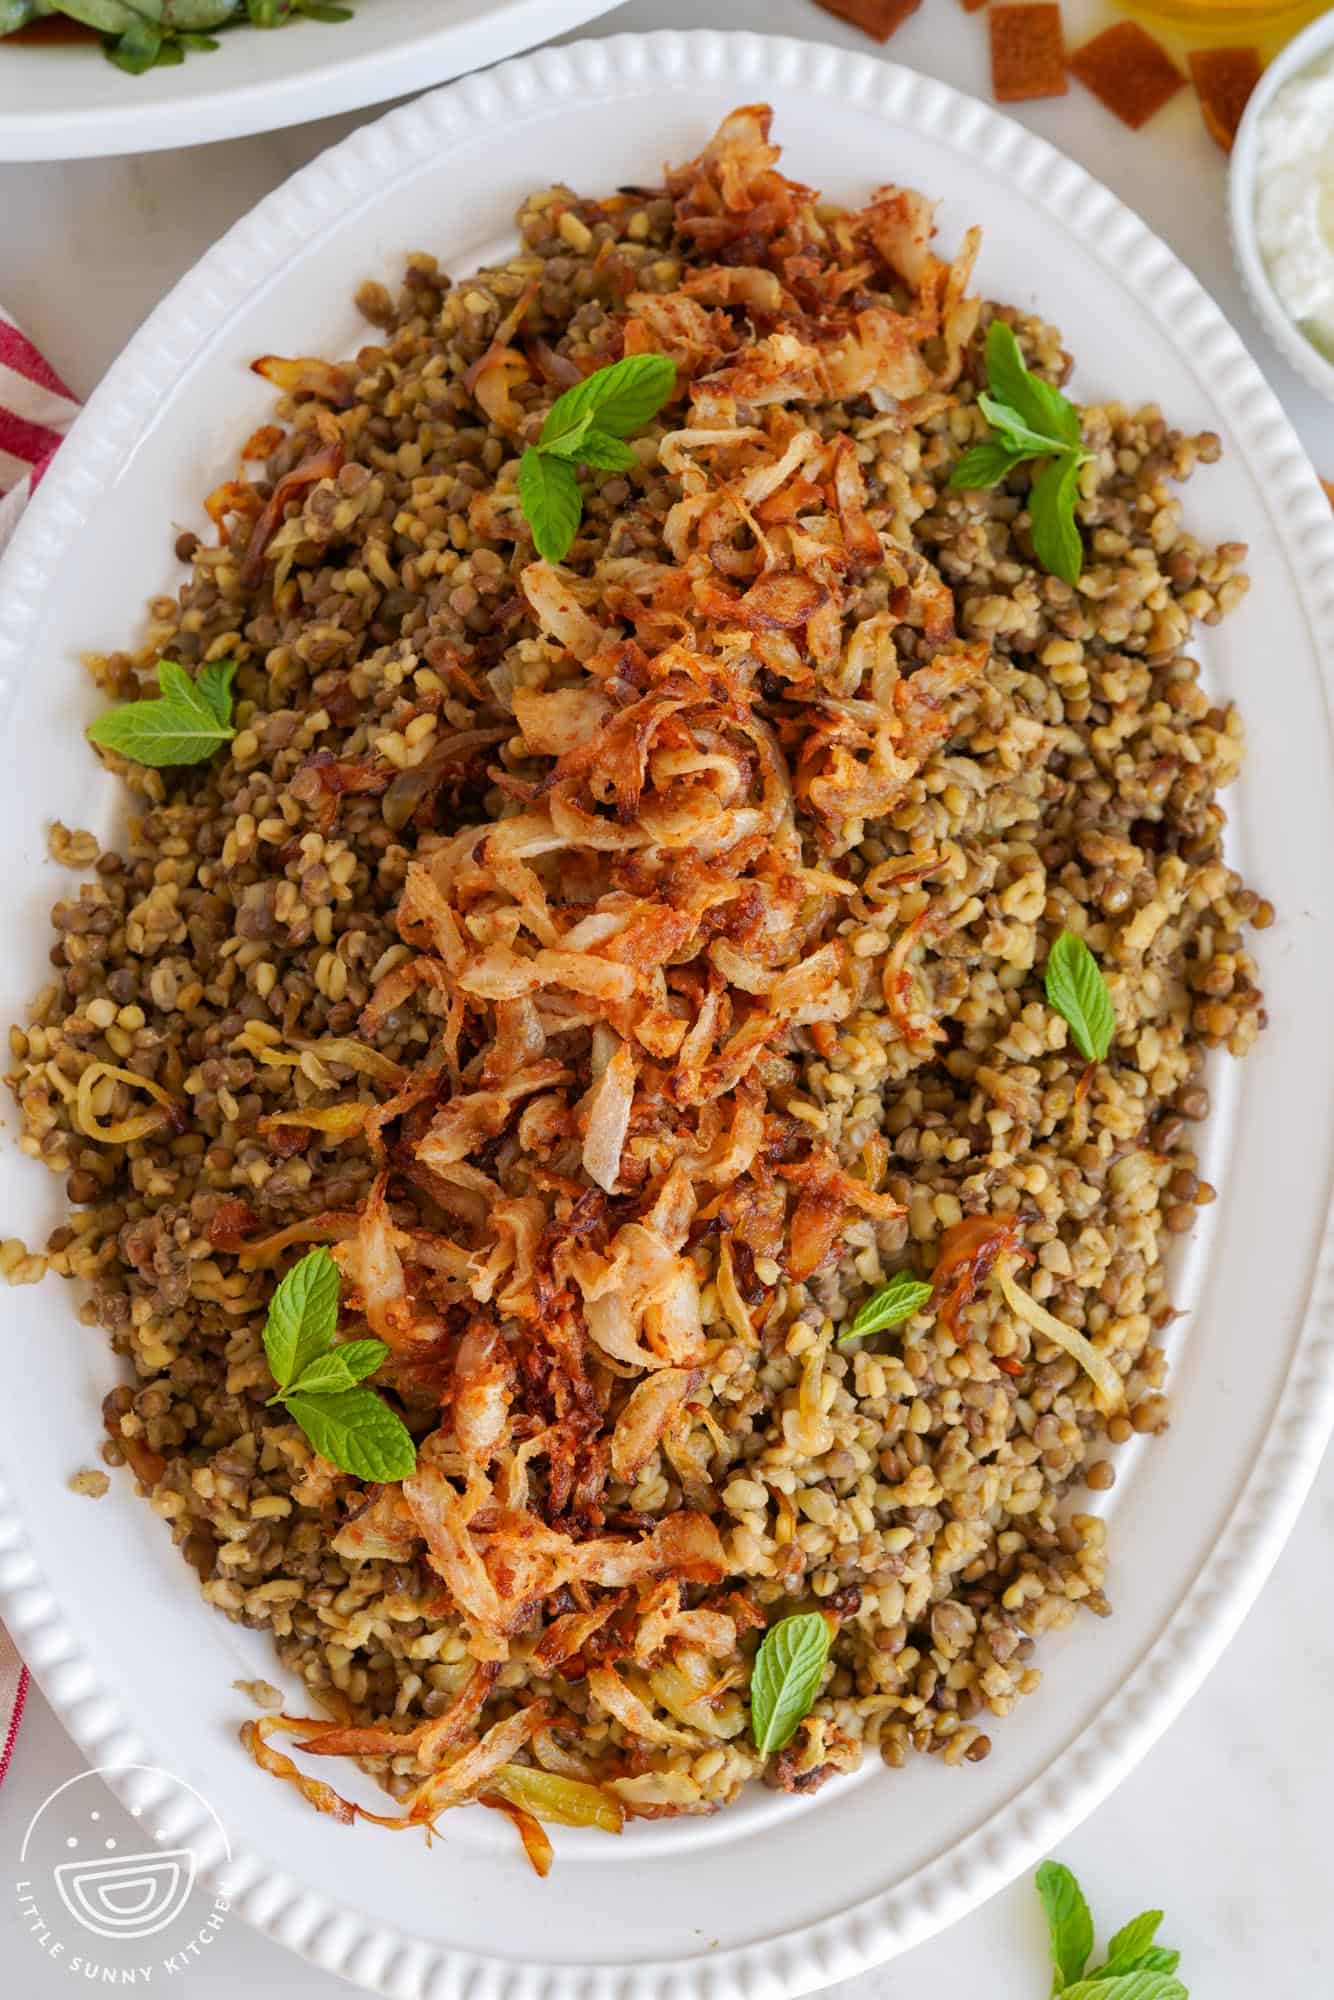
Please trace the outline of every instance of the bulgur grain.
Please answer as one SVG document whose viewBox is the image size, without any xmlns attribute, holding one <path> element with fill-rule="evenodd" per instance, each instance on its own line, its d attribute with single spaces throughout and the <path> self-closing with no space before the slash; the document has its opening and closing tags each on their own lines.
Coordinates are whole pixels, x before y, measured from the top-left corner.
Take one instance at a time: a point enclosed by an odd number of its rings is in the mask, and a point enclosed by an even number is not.
<svg viewBox="0 0 1334 2000">
<path fill-rule="evenodd" d="M 986 661 L 975 683 L 948 697 L 948 733 L 908 771 L 890 809 L 849 819 L 811 858 L 840 871 L 846 899 L 829 935 L 847 975 L 848 1008 L 774 1048 L 767 1089 L 798 1146 L 818 1141 L 904 1211 L 851 1220 L 832 1259 L 796 1277 L 778 1240 L 726 1277 L 710 1230 L 691 1244 L 708 1347 L 689 1422 L 596 1505 L 636 1524 L 702 1507 L 722 1537 L 734 1588 L 762 1621 L 801 1601 L 839 1607 L 828 1686 L 768 1777 L 806 1791 L 873 1751 L 895 1769 L 916 1749 L 975 1764 L 993 1747 L 973 1719 L 1002 1718 L 1038 1684 L 1034 1637 L 1108 1601 L 1104 1523 L 1066 1506 L 1072 1491 L 1113 1485 L 1108 1448 L 1166 1427 L 1165 1358 L 1150 1337 L 1171 1318 L 1162 1248 L 1211 1196 L 1186 1126 L 1207 1116 L 1203 1044 L 1243 1053 L 1264 1021 L 1257 971 L 1241 932 L 1275 917 L 1222 860 L 1219 793 L 1240 767 L 1241 723 L 1202 691 L 1191 623 L 1221 617 L 1245 590 L 1241 543 L 1210 551 L 1184 530 L 1173 484 L 1219 456 L 1216 436 L 1183 437 L 1149 404 L 1086 407 L 1078 518 L 1088 565 L 1074 588 L 1034 568 L 1024 466 L 985 494 L 951 490 L 951 466 L 986 430 L 976 403 L 985 326 L 997 312 L 1013 324 L 1030 367 L 1056 384 L 1071 366 L 1055 328 L 1006 306 L 984 305 L 966 335 L 951 393 L 810 395 L 801 408 L 820 448 L 847 439 L 896 575 L 874 564 L 854 587 L 848 624 L 890 631 L 889 699 L 907 696 L 933 656 L 919 584 Z M 192 573 L 176 599 L 154 599 L 149 640 L 89 662 L 108 698 L 133 697 L 161 659 L 235 658 L 238 732 L 225 755 L 187 773 L 124 769 L 138 808 L 123 855 L 53 828 L 56 857 L 95 873 L 53 908 L 55 978 L 10 1042 L 26 1150 L 63 1176 L 76 1213 L 48 1255 L 53 1270 L 87 1281 L 129 1380 L 107 1400 L 107 1464 L 128 1462 L 218 1610 L 272 1633 L 280 1658 L 339 1721 L 409 1730 L 443 1714 L 473 1672 L 467 1624 L 447 1609 L 421 1544 L 356 1529 L 379 1502 L 315 1456 L 300 1430 L 275 1409 L 260 1337 L 274 1272 L 237 1252 L 273 1231 L 365 1210 L 376 1171 L 365 1141 L 269 1120 L 386 1093 L 318 1044 L 355 1033 L 410 1076 L 440 1047 L 445 1006 L 408 984 L 398 1006 L 364 1010 L 417 960 L 396 927 L 409 866 L 440 835 L 516 812 L 550 773 L 526 754 L 514 697 L 573 685 L 571 655 L 533 615 L 519 580 L 532 555 L 514 500 L 514 464 L 557 389 L 622 351 L 628 297 L 645 325 L 720 320 L 773 272 L 713 263 L 673 189 L 588 203 L 559 188 L 524 203 L 518 256 L 456 288 L 419 253 L 395 298 L 376 280 L 356 294 L 379 343 L 362 349 L 335 410 L 293 393 L 262 475 L 267 495 L 333 425 L 345 460 L 277 525 L 260 582 L 244 583 L 246 544 L 176 542 Z M 541 1691 L 569 1721 L 567 1756 L 645 1811 L 710 1810 L 759 1768 L 732 1680 L 662 1748 L 646 1746 L 588 1692 L 593 1639 L 579 1665 L 540 1673 L 519 1641 L 498 1682 L 501 1709 Z M 836 1337 L 870 1290 L 899 1268 L 930 1277 L 946 1231 L 982 1214 L 1012 1219 L 1033 1253 L 1032 1296 L 1096 1343 L 1127 1387 L 1129 1414 L 1102 1412 L 1081 1369 L 982 1287 L 950 1326 L 934 1311 L 852 1350 Z M 664 420 L 635 441 L 636 468 L 589 490 L 570 573 L 576 610 L 635 622 L 634 577 L 662 562 L 664 526 L 704 476 L 667 465 Z M 1111 1058 L 1090 1077 L 1042 994 L 1045 952 L 1066 927 L 1085 938 L 1107 976 L 1119 1023 Z M 886 312 L 909 299 L 872 209 L 849 221 Z M 492 419 L 473 393 L 519 300 L 526 347 Z M 579 1162 L 571 1107 L 538 1099 L 524 1115 L 566 1181 Z M 79 1121 L 78 1080 L 97 1063 L 96 1116 L 148 1122 L 128 1143 L 102 1143 Z M 440 1381 L 394 1380 L 416 1433 L 440 1421 Z M 927 919 L 905 1009 L 890 957 L 907 927 Z M 0 1246 L 0 1275 L 34 1282 L 49 1262 L 13 1239 Z M 718 577 L 753 551 L 741 527 L 714 547 Z M 790 723 L 784 681 L 766 668 L 767 722 Z M 620 610 L 597 604 L 593 574 L 620 565 Z M 411 1789 L 410 1759 L 371 1763 L 397 1794 Z M 827 703 L 831 723 L 858 707 L 856 675 Z M 676 289 L 683 275 L 723 299 L 707 311 Z M 626 636 L 627 700 L 645 652 Z M 153 1119 L 139 1077 L 176 1109 Z"/>
</svg>

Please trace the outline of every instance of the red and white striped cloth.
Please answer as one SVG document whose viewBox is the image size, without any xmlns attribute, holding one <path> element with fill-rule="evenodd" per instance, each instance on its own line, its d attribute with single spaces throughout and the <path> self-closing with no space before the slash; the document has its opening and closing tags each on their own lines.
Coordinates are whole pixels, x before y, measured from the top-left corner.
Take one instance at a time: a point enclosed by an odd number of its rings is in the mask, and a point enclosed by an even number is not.
<svg viewBox="0 0 1334 2000">
<path fill-rule="evenodd" d="M 0 1626 L 0 1785 L 2 1785 L 13 1753 L 29 1689 L 30 1677 L 4 1628 Z"/>
<path fill-rule="evenodd" d="M 24 333 L 0 307 L 0 550 L 6 544 L 24 507 L 79 408 L 76 398 Z"/>
<path fill-rule="evenodd" d="M 27 337 L 0 308 L 0 551 L 5 546 L 30 496 L 79 408 L 71 392 Z M 14 1748 L 29 1687 L 29 1674 L 6 1632 L 0 1626 L 0 1784 L 4 1780 Z"/>
</svg>

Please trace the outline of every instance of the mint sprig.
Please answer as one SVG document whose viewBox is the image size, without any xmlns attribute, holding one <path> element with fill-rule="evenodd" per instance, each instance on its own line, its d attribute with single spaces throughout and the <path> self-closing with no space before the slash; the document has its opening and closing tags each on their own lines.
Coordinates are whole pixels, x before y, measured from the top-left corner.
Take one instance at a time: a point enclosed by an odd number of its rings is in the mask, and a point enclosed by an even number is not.
<svg viewBox="0 0 1334 2000">
<path fill-rule="evenodd" d="M 836 1345 L 899 1325 L 920 1310 L 932 1296 L 933 1285 L 914 1278 L 910 1272 L 900 1271 L 869 1296 L 837 1337 Z"/>
<path fill-rule="evenodd" d="M 522 455 L 518 473 L 518 490 L 521 507 L 531 526 L 538 553 L 550 561 L 560 561 L 572 545 L 582 514 L 582 498 L 574 465 L 559 457 L 529 447 Z"/>
<path fill-rule="evenodd" d="M 339 1305 L 339 1271 L 327 1248 L 311 1251 L 288 1272 L 273 1294 L 263 1334 L 266 1355 L 277 1388 L 268 1404 L 283 1404 L 320 1455 L 338 1468 L 364 1480 L 381 1482 L 405 1479 L 416 1467 L 416 1447 L 403 1421 L 377 1393 L 360 1385 L 380 1367 L 389 1350 L 384 1342 L 369 1337 L 335 1346 Z"/>
<path fill-rule="evenodd" d="M 295 1390 L 287 1392 L 285 1405 L 321 1457 L 333 1465 L 367 1482 L 398 1482 L 410 1476 L 416 1465 L 415 1446 L 402 1421 L 372 1389 L 352 1388 L 338 1394 L 309 1394 Z"/>
<path fill-rule="evenodd" d="M 208 760 L 224 742 L 233 739 L 231 686 L 237 667 L 232 659 L 205 663 L 193 680 L 182 665 L 165 659 L 157 667 L 160 695 L 113 707 L 90 724 L 85 734 L 95 744 L 114 751 L 131 761 L 155 768 L 192 765 Z"/>
<path fill-rule="evenodd" d="M 1093 1917 L 1076 1877 L 1064 1864 L 1046 1860 L 1039 1869 L 1035 1880 L 1047 1919 L 1053 1963 L 1052 1994 L 1064 2000 L 1189 2000 L 1188 1989 L 1175 1977 L 1181 1954 L 1152 1943 L 1164 1916 L 1160 1910 L 1147 1911 L 1131 1920 L 1109 1941 L 1104 1964 L 1092 1971 L 1087 1969 L 1094 1942 Z"/>
<path fill-rule="evenodd" d="M 1045 975 L 1045 993 L 1050 1004 L 1067 1021 L 1077 1048 L 1088 1063 L 1105 1061 L 1116 1026 L 1114 1007 L 1106 981 L 1091 951 L 1081 938 L 1068 930 L 1061 933 L 1049 952 Z"/>
<path fill-rule="evenodd" d="M 1043 568 L 1074 586 L 1081 574 L 1083 549 L 1075 518 L 1079 468 L 1092 456 L 1083 446 L 1078 410 L 1059 391 L 1026 368 L 1015 334 L 1005 321 L 993 320 L 988 330 L 985 349 L 989 391 L 979 396 L 977 404 L 997 435 L 968 450 L 953 468 L 950 486 L 970 490 L 991 488 L 1026 460 L 1048 460 L 1029 492 L 1029 510 L 1034 550 Z"/>
<path fill-rule="evenodd" d="M 536 445 L 526 448 L 520 460 L 518 479 L 520 505 L 530 525 L 538 554 L 550 562 L 562 561 L 572 545 L 582 516 L 583 500 L 575 467 L 610 472 L 629 470 L 639 461 L 623 440 L 647 424 L 673 393 L 676 381 L 675 363 L 662 354 L 639 354 L 599 369 L 559 397 L 549 410 Z"/>
<path fill-rule="evenodd" d="M 1036 1884 L 1047 1920 L 1053 1964 L 1053 1994 L 1081 1980 L 1094 1941 L 1093 1921 L 1086 1899 L 1072 1871 L 1060 1863 L 1045 1861 L 1037 1871 Z"/>
<path fill-rule="evenodd" d="M 785 1749 L 813 1703 L 820 1686 L 832 1639 L 830 1623 L 820 1612 L 785 1616 L 768 1629 L 756 1653 L 751 1672 L 750 1701 L 752 1737 L 761 1756 Z"/>
<path fill-rule="evenodd" d="M 1163 1911 L 1146 1911 L 1133 1919 L 1112 1937 L 1107 1947 L 1106 1963 L 1091 1977 L 1101 1981 L 1139 1971 L 1153 1971 L 1170 1974 L 1176 1973 L 1181 1953 L 1156 1946 L 1154 1939 L 1163 1919 Z"/>
</svg>

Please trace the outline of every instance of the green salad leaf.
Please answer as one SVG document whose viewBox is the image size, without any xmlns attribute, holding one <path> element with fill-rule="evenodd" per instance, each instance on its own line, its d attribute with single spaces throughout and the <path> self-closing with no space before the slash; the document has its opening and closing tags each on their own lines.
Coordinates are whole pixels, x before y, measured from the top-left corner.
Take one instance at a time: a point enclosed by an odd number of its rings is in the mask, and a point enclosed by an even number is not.
<svg viewBox="0 0 1334 2000">
<path fill-rule="evenodd" d="M 341 22 L 352 18 L 351 9 L 328 0 L 0 0 L 0 39 L 28 25 L 32 20 L 61 15 L 100 35 L 105 56 L 122 71 L 136 76 L 154 68 L 182 63 L 187 53 L 213 52 L 222 46 L 213 31 L 246 26 L 275 28 L 303 16 L 321 22 Z"/>
</svg>

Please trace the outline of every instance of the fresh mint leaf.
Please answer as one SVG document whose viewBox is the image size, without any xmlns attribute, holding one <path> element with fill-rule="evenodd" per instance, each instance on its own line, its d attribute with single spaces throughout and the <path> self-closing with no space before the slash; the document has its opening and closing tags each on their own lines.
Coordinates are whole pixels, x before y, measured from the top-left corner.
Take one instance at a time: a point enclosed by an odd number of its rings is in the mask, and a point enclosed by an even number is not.
<svg viewBox="0 0 1334 2000">
<path fill-rule="evenodd" d="M 951 473 L 949 484 L 954 489 L 981 490 L 995 486 L 1028 457 L 1027 451 L 1014 451 L 998 439 L 987 439 L 971 448 L 956 463 Z"/>
<path fill-rule="evenodd" d="M 989 326 L 985 349 L 990 395 L 1009 407 L 1029 429 L 1054 441 L 1055 450 L 1081 447 L 1082 436 L 1078 411 L 1061 392 L 1027 369 L 1013 328 L 998 318 Z"/>
<path fill-rule="evenodd" d="M 158 668 L 160 696 L 132 702 L 110 709 L 89 726 L 86 733 L 94 744 L 115 751 L 130 760 L 154 768 L 190 765 L 204 761 L 236 733 L 231 726 L 230 679 L 235 670 L 233 662 L 214 662 L 210 679 L 197 682 L 177 663 L 163 659 Z"/>
<path fill-rule="evenodd" d="M 563 459 L 530 447 L 524 451 L 519 464 L 518 488 L 521 507 L 533 532 L 534 543 L 539 555 L 551 562 L 561 562 L 572 545 L 582 514 L 582 499 L 574 467 Z"/>
<path fill-rule="evenodd" d="M 750 1682 L 751 1729 L 756 1748 L 765 1756 L 785 1748 L 812 1705 L 819 1688 L 831 1643 L 829 1621 L 819 1612 L 786 1616 L 768 1629 L 755 1655 Z"/>
<path fill-rule="evenodd" d="M 1063 455 L 1065 447 L 1046 433 L 1032 430 L 1013 407 L 986 393 L 978 395 L 978 406 L 994 429 L 1000 433 L 1002 441 L 1008 448 L 1021 452 L 1027 457 Z"/>
<path fill-rule="evenodd" d="M 1181 1954 L 1154 1945 L 1153 1940 L 1164 1918 L 1161 1910 L 1144 1911 L 1121 1928 L 1109 1942 L 1105 1964 L 1090 1972 L 1085 1969 L 1093 1940 L 1093 1925 L 1088 1906 L 1073 1874 L 1061 1864 L 1048 1861 L 1038 1870 L 1037 1883 L 1048 1922 L 1054 1966 L 1052 1992 L 1063 2000 L 1190 2000 L 1186 1987 L 1175 1977 Z"/>
<path fill-rule="evenodd" d="M 316 1356 L 281 1393 L 288 1401 L 295 1394 L 324 1394 L 337 1393 L 353 1387 L 379 1369 L 389 1351 L 385 1343 L 376 1339 L 365 1339 L 342 1344 Z"/>
<path fill-rule="evenodd" d="M 285 1400 L 286 1406 L 320 1456 L 338 1468 L 366 1481 L 378 1482 L 399 1481 L 409 1476 L 416 1466 L 416 1446 L 401 1418 L 373 1391 L 359 1386 L 335 1394 L 315 1395 L 293 1392 Z"/>
<path fill-rule="evenodd" d="M 1081 938 L 1068 930 L 1061 933 L 1049 951 L 1045 975 L 1045 993 L 1050 1004 L 1069 1024 L 1074 1042 L 1086 1061 L 1100 1062 L 1106 1059 L 1115 1030 L 1115 1012 L 1106 982 L 1091 951 Z"/>
<path fill-rule="evenodd" d="M 1029 495 L 1029 508 L 1034 549 L 1045 570 L 1073 586 L 1078 582 L 1082 570 L 1083 548 L 1074 513 L 1080 460 L 1072 456 L 1054 460 L 1047 464 L 1034 482 Z"/>
<path fill-rule="evenodd" d="M 626 471 L 639 462 L 622 440 L 648 422 L 675 390 L 676 366 L 666 355 L 634 355 L 593 373 L 557 399 L 546 416 L 537 445 L 526 448 L 518 465 L 519 502 L 532 530 L 537 552 L 550 562 L 561 561 L 571 548 L 582 514 L 582 497 L 574 469 L 577 463 L 596 471 Z"/>
<path fill-rule="evenodd" d="M 337 1265 L 327 1248 L 321 1246 L 308 1253 L 287 1273 L 272 1295 L 263 1338 L 270 1369 L 280 1394 L 299 1379 L 317 1358 L 330 1349 L 337 1326 L 340 1276 Z"/>
<path fill-rule="evenodd" d="M 1134 1969 L 1127 1961 L 1133 1961 L 1136 1967 L 1142 1955 L 1152 1944 L 1163 1919 L 1163 1911 L 1151 1910 L 1142 1913 L 1123 1926 L 1108 1943 L 1105 1962 L 1095 1976 L 1105 1978 L 1124 1970 Z"/>
<path fill-rule="evenodd" d="M 1029 508 L 1034 550 L 1041 565 L 1073 586 L 1081 574 L 1083 549 L 1075 519 L 1078 470 L 1090 455 L 1083 449 L 1078 411 L 1057 391 L 1026 370 L 1014 333 L 1003 321 L 993 321 L 987 337 L 988 390 L 978 397 L 978 407 L 998 434 L 967 454 L 951 475 L 951 485 L 963 486 L 973 479 L 989 485 L 1023 459 L 1049 459 L 1030 489 Z"/>
<path fill-rule="evenodd" d="M 910 1272 L 899 1272 L 865 1300 L 854 1317 L 838 1336 L 837 1344 L 878 1332 L 902 1323 L 923 1307 L 932 1296 L 933 1286 L 915 1278 Z"/>
<path fill-rule="evenodd" d="M 389 1352 L 387 1343 L 375 1338 L 364 1338 L 344 1343 L 331 1350 L 333 1355 L 349 1373 L 355 1383 L 372 1375 L 381 1367 Z"/>
<path fill-rule="evenodd" d="M 231 686 L 236 672 L 236 662 L 229 658 L 205 663 L 200 669 L 194 683 L 199 692 L 215 714 L 220 725 L 229 728 L 232 712 Z"/>
<path fill-rule="evenodd" d="M 543 449 L 557 456 L 593 469 L 613 472 L 635 469 L 639 462 L 633 450 L 618 438 L 592 427 L 590 421 L 590 428 L 580 436 L 576 444 L 571 445 L 565 437 L 552 446 Z"/>
<path fill-rule="evenodd" d="M 340 1279 L 337 1265 L 327 1248 L 310 1251 L 284 1278 L 273 1294 L 263 1335 L 266 1354 L 278 1389 L 270 1403 L 282 1403 L 320 1455 L 338 1468 L 362 1479 L 378 1482 L 406 1478 L 416 1464 L 415 1444 L 400 1417 L 374 1391 L 358 1385 L 381 1365 L 389 1349 L 378 1339 L 362 1339 L 335 1347 Z"/>
<path fill-rule="evenodd" d="M 1141 1970 L 1147 1970 L 1170 1974 L 1175 1973 L 1180 1963 L 1181 1952 L 1154 1945 L 1145 1950 L 1135 1958 L 1121 1961 L 1116 1966 L 1106 1965 L 1089 1976 L 1096 1981 L 1109 1977 Z"/>
<path fill-rule="evenodd" d="M 1052 1992 L 1073 1994 L 1075 1982 L 1080 1982 L 1093 1944 L 1093 1923 L 1088 1905 L 1073 1873 L 1061 1863 L 1046 1860 L 1037 1871 L 1036 1884 L 1047 1919 L 1054 1970 Z"/>
<path fill-rule="evenodd" d="M 1066 1986 L 1062 1991 L 1062 2000 L 1189 2000 L 1188 1989 L 1172 1975 L 1152 1970 L 1142 1970 L 1103 1978 L 1095 1975 Z"/>
<path fill-rule="evenodd" d="M 599 431 L 624 440 L 647 424 L 672 394 L 676 385 L 676 368 L 669 356 L 654 353 L 631 356 L 594 372 L 558 398 L 549 411 L 539 438 L 539 448 L 552 448 L 590 412 Z"/>
<path fill-rule="evenodd" d="M 535 449 L 541 453 L 553 455 L 567 460 L 572 463 L 577 462 L 580 448 L 588 435 L 594 428 L 595 419 L 592 409 L 585 409 L 579 417 L 569 428 L 561 430 L 558 435 L 548 438 L 544 434 Z"/>
</svg>

